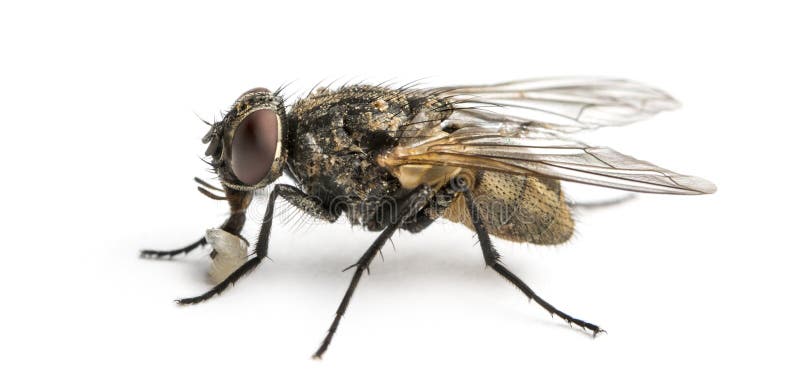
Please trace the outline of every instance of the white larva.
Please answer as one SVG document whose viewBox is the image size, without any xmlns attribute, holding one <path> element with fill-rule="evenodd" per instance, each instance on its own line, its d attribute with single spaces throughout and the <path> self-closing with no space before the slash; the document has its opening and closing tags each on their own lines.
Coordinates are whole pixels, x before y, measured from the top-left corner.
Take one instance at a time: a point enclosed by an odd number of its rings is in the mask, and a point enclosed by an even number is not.
<svg viewBox="0 0 800 390">
<path fill-rule="evenodd" d="M 242 265 L 246 262 L 248 245 L 244 240 L 237 236 L 220 229 L 208 229 L 206 233 L 206 239 L 216 252 L 209 269 L 208 274 L 210 282 L 215 285 L 221 282 Z"/>
</svg>

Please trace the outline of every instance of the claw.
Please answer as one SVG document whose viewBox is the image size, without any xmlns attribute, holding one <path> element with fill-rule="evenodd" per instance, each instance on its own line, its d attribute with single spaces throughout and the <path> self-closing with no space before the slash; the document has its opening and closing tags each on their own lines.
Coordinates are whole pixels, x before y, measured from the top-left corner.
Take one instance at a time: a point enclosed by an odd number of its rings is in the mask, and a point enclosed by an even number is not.
<svg viewBox="0 0 800 390">
<path fill-rule="evenodd" d="M 191 305 L 199 303 L 205 300 L 202 295 L 197 297 L 187 298 L 178 299 L 174 300 L 175 303 L 179 305 L 185 306 L 186 305 Z"/>
</svg>

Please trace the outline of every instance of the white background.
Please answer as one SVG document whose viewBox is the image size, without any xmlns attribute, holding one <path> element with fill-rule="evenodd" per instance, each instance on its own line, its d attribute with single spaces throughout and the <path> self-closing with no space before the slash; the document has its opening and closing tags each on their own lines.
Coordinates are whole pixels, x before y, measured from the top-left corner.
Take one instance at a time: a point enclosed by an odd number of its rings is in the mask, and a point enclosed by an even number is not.
<svg viewBox="0 0 800 390">
<path fill-rule="evenodd" d="M 768 1 L 742 4 L 613 2 L 491 2 L 444 4 L 428 1 L 303 4 L 299 0 L 249 4 L 130 4 L 67 2 L 1 6 L 0 12 L 3 191 L 0 328 L 0 386 L 7 389 L 48 388 L 444 388 L 797 388 L 798 344 L 797 167 L 797 11 Z M 346 225 L 308 226 L 282 220 L 273 231 L 270 260 L 222 296 L 197 307 L 179 308 L 171 300 L 205 291 L 208 259 L 203 250 L 171 262 L 139 260 L 136 252 L 143 247 L 170 248 L 190 242 L 224 219 L 227 208 L 196 193 L 191 177 L 212 178 L 201 161 L 204 126 L 194 115 L 214 119 L 245 89 L 295 81 L 294 90 L 304 91 L 320 80 L 353 79 L 410 81 L 428 76 L 427 84 L 490 82 L 525 76 L 594 75 L 626 77 L 664 88 L 682 101 L 684 108 L 626 128 L 608 129 L 587 135 L 589 139 L 680 172 L 703 176 L 718 184 L 719 193 L 700 197 L 641 196 L 628 204 L 580 215 L 576 237 L 569 245 L 552 248 L 497 242 L 506 264 L 558 308 L 603 326 L 609 333 L 594 339 L 555 320 L 484 266 L 476 240 L 466 228 L 442 221 L 420 235 L 398 234 L 362 282 L 324 361 L 311 361 L 352 274 L 338 272 L 356 260 L 376 235 Z M 263 197 L 250 211 L 253 217 L 265 208 Z"/>
</svg>

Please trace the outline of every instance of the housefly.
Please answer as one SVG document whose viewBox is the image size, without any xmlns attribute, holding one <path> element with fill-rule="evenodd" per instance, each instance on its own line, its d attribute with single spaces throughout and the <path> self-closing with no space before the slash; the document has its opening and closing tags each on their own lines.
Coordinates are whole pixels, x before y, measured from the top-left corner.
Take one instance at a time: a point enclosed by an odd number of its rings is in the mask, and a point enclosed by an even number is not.
<svg viewBox="0 0 800 390">
<path fill-rule="evenodd" d="M 548 312 L 595 335 L 603 331 L 600 327 L 562 312 L 539 296 L 502 263 L 490 237 L 549 246 L 566 242 L 573 233 L 574 225 L 570 206 L 561 187 L 561 180 L 637 192 L 685 195 L 714 193 L 715 185 L 703 179 L 676 173 L 605 147 L 595 147 L 572 138 L 574 134 L 587 129 L 628 124 L 677 107 L 677 101 L 660 90 L 628 80 L 580 77 L 531 79 L 487 85 L 469 85 L 433 88 L 356 85 L 318 89 L 299 99 L 287 110 L 280 91 L 257 88 L 242 93 L 221 120 L 213 123 L 203 139 L 210 162 L 223 188 L 199 180 L 201 193 L 230 203 L 230 215 L 214 234 L 215 242 L 240 236 L 254 191 L 266 187 L 285 174 L 294 184 L 273 184 L 253 254 L 217 277 L 217 284 L 203 295 L 177 300 L 179 304 L 196 304 L 219 294 L 261 263 L 267 255 L 275 203 L 279 197 L 313 218 L 332 223 L 341 218 L 380 234 L 352 267 L 353 276 L 327 333 L 313 357 L 320 358 L 328 348 L 362 276 L 385 243 L 399 229 L 418 233 L 440 217 L 465 225 L 476 233 L 486 265 L 507 280 Z M 170 251 L 142 250 L 144 257 L 168 257 L 189 252 L 210 242 L 205 237 L 188 246 Z M 236 249 L 242 258 L 247 244 Z"/>
</svg>

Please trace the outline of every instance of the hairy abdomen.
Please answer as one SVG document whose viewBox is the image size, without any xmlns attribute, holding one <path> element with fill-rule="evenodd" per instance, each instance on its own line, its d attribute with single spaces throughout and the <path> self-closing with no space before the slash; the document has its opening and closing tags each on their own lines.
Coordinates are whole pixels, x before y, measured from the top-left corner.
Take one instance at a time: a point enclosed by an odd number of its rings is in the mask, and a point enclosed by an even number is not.
<svg viewBox="0 0 800 390">
<path fill-rule="evenodd" d="M 518 176 L 495 172 L 480 172 L 472 191 L 477 207 L 489 234 L 514 242 L 526 242 L 541 245 L 553 245 L 565 242 L 572 236 L 575 224 L 558 180 L 548 178 L 531 176 Z M 468 210 L 463 196 L 459 196 L 445 212 L 443 217 L 461 223 L 474 230 Z"/>
</svg>

